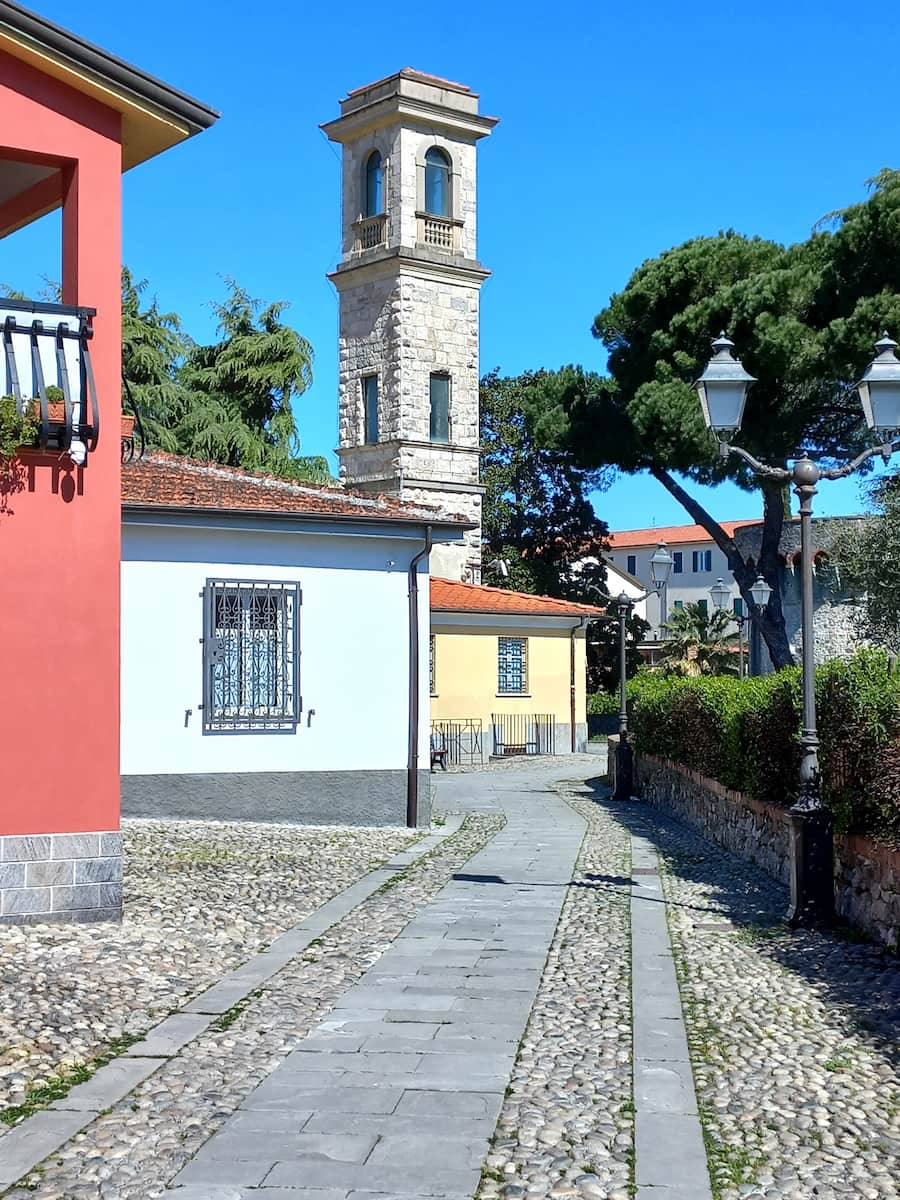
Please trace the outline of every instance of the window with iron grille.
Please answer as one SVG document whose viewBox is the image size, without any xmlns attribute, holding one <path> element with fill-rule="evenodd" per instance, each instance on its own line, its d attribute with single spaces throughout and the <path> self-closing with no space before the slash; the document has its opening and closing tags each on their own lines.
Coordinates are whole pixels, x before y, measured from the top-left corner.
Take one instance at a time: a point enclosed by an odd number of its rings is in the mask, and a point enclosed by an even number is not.
<svg viewBox="0 0 900 1200">
<path fill-rule="evenodd" d="M 238 580 L 207 580 L 204 596 L 204 730 L 209 731 L 267 731 L 296 728 L 302 704 L 299 692 L 299 610 L 302 598 L 298 583 Z"/>
<path fill-rule="evenodd" d="M 524 694 L 527 690 L 527 639 L 514 637 L 498 637 L 498 694 Z"/>
</svg>

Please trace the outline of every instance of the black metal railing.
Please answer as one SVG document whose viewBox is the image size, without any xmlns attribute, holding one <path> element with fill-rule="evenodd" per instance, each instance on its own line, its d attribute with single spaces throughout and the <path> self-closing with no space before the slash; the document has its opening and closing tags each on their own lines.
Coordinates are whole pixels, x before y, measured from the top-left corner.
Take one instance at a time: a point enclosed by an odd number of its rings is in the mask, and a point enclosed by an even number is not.
<svg viewBox="0 0 900 1200">
<path fill-rule="evenodd" d="M 492 714 L 493 752 L 494 756 L 555 754 L 555 730 L 556 722 L 553 714 Z"/>
<path fill-rule="evenodd" d="M 3 394 L 13 396 L 23 414 L 31 408 L 38 423 L 37 444 L 44 449 L 68 450 L 78 444 L 83 455 L 95 449 L 99 438 L 100 422 L 98 399 L 88 344 L 92 336 L 93 309 L 2 298 L 0 305 L 2 328 L 4 385 Z"/>
<path fill-rule="evenodd" d="M 446 751 L 449 763 L 453 765 L 473 765 L 483 763 L 483 731 L 481 719 L 431 720 L 432 747 Z"/>
</svg>

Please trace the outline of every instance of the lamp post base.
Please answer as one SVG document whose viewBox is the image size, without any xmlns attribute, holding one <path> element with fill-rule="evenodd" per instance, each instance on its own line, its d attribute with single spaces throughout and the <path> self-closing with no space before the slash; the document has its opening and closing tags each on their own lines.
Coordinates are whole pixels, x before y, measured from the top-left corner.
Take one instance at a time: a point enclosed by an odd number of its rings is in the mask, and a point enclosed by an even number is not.
<svg viewBox="0 0 900 1200">
<path fill-rule="evenodd" d="M 790 866 L 791 900 L 786 920 L 794 928 L 829 927 L 835 922 L 833 867 L 833 816 L 826 808 L 806 810 L 793 808 L 788 810 L 790 829 Z"/>
<path fill-rule="evenodd" d="M 618 744 L 616 748 L 616 770 L 615 787 L 612 798 L 617 801 L 622 800 L 631 801 L 633 793 L 633 752 L 627 734 L 620 733 Z"/>
</svg>

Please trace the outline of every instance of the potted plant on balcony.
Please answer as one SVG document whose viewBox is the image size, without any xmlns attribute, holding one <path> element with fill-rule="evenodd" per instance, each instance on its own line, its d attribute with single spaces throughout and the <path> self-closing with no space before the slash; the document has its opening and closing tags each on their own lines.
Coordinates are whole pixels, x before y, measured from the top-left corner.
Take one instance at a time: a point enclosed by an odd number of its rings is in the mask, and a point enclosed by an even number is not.
<svg viewBox="0 0 900 1200">
<path fill-rule="evenodd" d="M 14 396 L 7 395 L 0 398 L 0 464 L 4 464 L 15 457 L 20 447 L 33 445 L 36 440 L 38 424 L 31 410 L 23 412 Z"/>
</svg>

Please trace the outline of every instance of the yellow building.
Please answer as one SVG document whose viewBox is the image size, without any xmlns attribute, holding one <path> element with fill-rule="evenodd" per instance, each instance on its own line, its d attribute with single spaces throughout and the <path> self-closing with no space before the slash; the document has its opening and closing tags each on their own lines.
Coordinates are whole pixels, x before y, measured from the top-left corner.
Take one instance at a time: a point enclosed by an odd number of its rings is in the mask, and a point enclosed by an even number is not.
<svg viewBox="0 0 900 1200">
<path fill-rule="evenodd" d="M 602 609 L 562 600 L 441 579 L 432 577 L 430 671 L 432 746 L 447 748 L 451 761 L 477 761 L 488 756 L 524 753 L 561 754 L 585 750 L 587 739 L 586 704 L 586 629 L 589 619 L 603 615 Z"/>
</svg>

